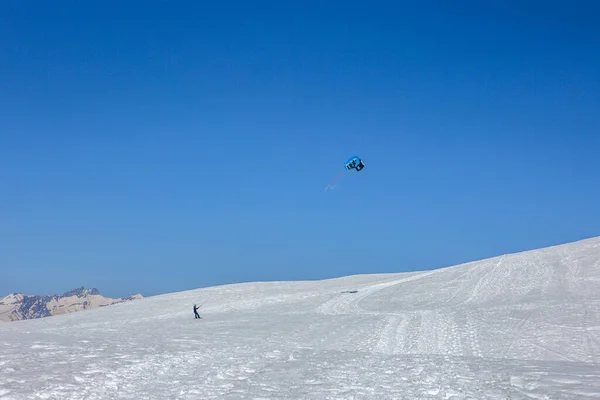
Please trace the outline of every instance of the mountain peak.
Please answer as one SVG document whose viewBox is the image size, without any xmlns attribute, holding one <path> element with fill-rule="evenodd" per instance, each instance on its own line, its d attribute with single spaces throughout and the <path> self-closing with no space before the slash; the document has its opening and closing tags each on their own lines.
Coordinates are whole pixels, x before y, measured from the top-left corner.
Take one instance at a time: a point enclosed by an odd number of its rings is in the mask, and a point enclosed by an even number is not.
<svg viewBox="0 0 600 400">
<path fill-rule="evenodd" d="M 84 297 L 92 295 L 100 295 L 100 292 L 95 288 L 91 288 L 87 289 L 82 286 L 80 287 L 64 293 L 61 297 L 69 297 L 73 296 L 80 297 Z"/>
<path fill-rule="evenodd" d="M 82 286 L 61 294 L 63 295 L 43 296 L 36 295 L 29 296 L 18 293 L 10 294 L 0 300 L 0 321 L 14 321 L 18 320 L 39 318 L 81 311 L 92 308 L 102 307 L 118 303 L 136 300 L 144 297 L 140 294 L 117 299 L 103 297 L 96 288 L 86 288 Z"/>
</svg>

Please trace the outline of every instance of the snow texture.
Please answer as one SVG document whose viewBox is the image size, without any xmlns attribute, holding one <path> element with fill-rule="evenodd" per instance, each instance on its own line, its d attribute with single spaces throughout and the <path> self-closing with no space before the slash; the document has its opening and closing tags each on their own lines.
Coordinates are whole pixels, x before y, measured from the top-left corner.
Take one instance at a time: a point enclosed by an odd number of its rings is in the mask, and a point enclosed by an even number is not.
<svg viewBox="0 0 600 400">
<path fill-rule="evenodd" d="M 596 238 L 560 246 L 504 256 L 433 271 L 354 276 L 322 281 L 245 283 L 162 295 L 72 314 L 0 324 L 0 399 L 87 399 L 382 399 L 600 399 L 600 239 Z M 193 303 L 201 304 L 202 319 L 193 319 Z"/>
</svg>

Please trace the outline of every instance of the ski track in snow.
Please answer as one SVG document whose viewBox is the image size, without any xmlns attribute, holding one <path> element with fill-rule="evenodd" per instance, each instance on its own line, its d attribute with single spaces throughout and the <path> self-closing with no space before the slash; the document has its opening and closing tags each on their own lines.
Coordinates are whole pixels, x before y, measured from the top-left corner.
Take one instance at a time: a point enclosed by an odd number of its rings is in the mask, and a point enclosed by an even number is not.
<svg viewBox="0 0 600 400">
<path fill-rule="evenodd" d="M 157 296 L 104 308 L 49 318 L 0 324 L 0 400 L 54 399 L 396 399 L 600 399 L 600 238 L 490 259 L 449 268 L 413 273 L 354 276 L 322 281 L 253 283 L 223 286 Z M 200 320 L 193 320 L 192 303 L 202 304 Z"/>
</svg>

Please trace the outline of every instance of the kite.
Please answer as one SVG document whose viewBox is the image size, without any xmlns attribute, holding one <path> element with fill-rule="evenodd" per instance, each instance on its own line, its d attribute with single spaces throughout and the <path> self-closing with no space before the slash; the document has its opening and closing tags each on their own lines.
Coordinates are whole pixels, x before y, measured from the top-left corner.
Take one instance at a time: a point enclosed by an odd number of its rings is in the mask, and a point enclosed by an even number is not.
<svg viewBox="0 0 600 400">
<path fill-rule="evenodd" d="M 353 170 L 360 171 L 365 167 L 363 160 L 357 156 L 353 156 L 346 161 L 344 165 L 345 170 L 349 171 Z M 325 191 L 335 189 L 335 184 L 342 176 L 346 172 L 342 171 L 326 186 Z"/>
</svg>

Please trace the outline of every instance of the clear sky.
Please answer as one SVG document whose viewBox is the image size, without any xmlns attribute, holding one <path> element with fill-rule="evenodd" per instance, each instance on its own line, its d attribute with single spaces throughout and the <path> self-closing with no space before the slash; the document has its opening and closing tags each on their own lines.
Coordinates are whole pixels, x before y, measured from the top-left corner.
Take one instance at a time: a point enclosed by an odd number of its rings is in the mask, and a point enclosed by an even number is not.
<svg viewBox="0 0 600 400">
<path fill-rule="evenodd" d="M 540 2 L 323 2 L 196 2 L 116 1 L 55 3 L 6 0 L 0 6 L 0 293 L 59 294 L 78 286 L 97 287 L 105 296 L 148 295 L 242 281 L 319 279 L 359 273 L 400 272 L 434 268 L 600 235 L 600 24 L 600 2 L 588 1 Z M 360 172 L 347 172 L 333 191 L 323 191 L 350 156 L 361 155 L 367 167 Z"/>
</svg>

